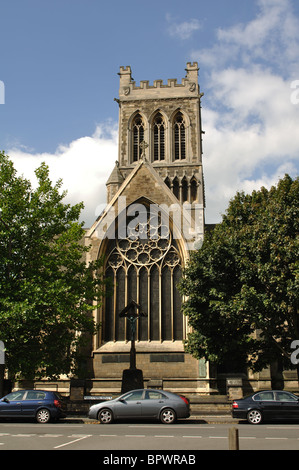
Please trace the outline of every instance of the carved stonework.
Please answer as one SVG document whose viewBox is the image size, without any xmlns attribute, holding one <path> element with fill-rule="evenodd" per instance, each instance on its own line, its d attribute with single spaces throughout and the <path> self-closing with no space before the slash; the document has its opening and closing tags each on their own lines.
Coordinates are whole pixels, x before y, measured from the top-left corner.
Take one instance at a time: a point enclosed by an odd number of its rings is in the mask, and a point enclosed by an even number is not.
<svg viewBox="0 0 299 470">
<path fill-rule="evenodd" d="M 198 63 L 187 63 L 186 76 L 180 82 L 176 79 L 169 79 L 166 84 L 161 80 L 155 80 L 152 85 L 145 79 L 138 84 L 133 80 L 130 66 L 120 67 L 119 97 L 116 101 L 119 106 L 119 145 L 118 160 L 107 182 L 107 207 L 86 235 L 86 244 L 92 243 L 91 258 L 104 256 L 104 276 L 111 279 L 114 288 L 111 296 L 105 298 L 102 307 L 94 313 L 96 320 L 101 323 L 101 328 L 94 341 L 93 358 L 93 369 L 96 378 L 112 382 L 114 376 L 128 388 L 142 383 L 142 373 L 149 380 L 170 387 L 197 390 L 199 379 L 206 388 L 205 374 L 209 372 L 208 367 L 199 369 L 197 360 L 184 353 L 184 342 L 189 331 L 187 320 L 181 313 L 181 298 L 177 286 L 188 259 L 190 247 L 203 239 L 204 203 L 200 103 L 202 95 L 199 91 L 198 80 Z M 118 316 L 132 301 L 136 302 L 145 314 L 145 318 L 125 318 Z M 97 239 L 102 228 L 109 225 L 109 236 Z M 123 372 L 122 365 L 130 354 L 131 367 Z M 158 207 L 158 215 L 151 213 L 152 206 Z M 172 385 L 167 384 L 167 377 L 171 378 Z M 184 211 L 187 204 L 188 209 L 187 216 Z M 124 198 L 125 206 L 121 205 Z"/>
</svg>

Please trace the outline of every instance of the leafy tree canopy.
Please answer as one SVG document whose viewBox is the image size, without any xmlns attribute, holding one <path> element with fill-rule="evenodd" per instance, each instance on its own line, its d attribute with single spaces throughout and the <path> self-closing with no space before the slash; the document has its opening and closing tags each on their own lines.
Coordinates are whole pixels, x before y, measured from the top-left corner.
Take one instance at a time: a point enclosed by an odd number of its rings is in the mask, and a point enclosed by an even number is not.
<svg viewBox="0 0 299 470">
<path fill-rule="evenodd" d="M 293 367 L 290 360 L 292 340 L 299 340 L 299 323 L 298 308 L 299 286 L 299 180 L 286 175 L 276 186 L 267 191 L 264 187 L 250 195 L 240 192 L 231 201 L 221 223 L 216 226 L 214 230 L 206 235 L 202 248 L 192 254 L 183 279 L 179 287 L 182 294 L 186 295 L 187 299 L 183 306 L 183 311 L 188 317 L 192 330 L 187 342 L 187 350 L 197 357 L 204 357 L 217 363 L 229 364 L 231 371 L 238 370 L 246 363 L 255 370 L 260 370 L 278 357 L 284 357 L 288 367 Z"/>
<path fill-rule="evenodd" d="M 84 232 L 83 225 L 78 220 L 83 206 L 82 202 L 73 206 L 63 203 L 66 193 L 61 191 L 62 181 L 52 184 L 49 177 L 49 169 L 44 163 L 36 170 L 37 186 L 34 190 L 31 183 L 22 176 L 18 176 L 13 164 L 3 151 L 0 155 L 0 338 L 6 345 L 6 364 L 11 375 L 20 374 L 26 378 L 41 377 L 53 378 L 63 373 L 68 374 L 76 365 L 77 354 L 86 335 L 94 334 L 98 327 L 94 322 L 91 312 L 101 300 L 105 284 L 101 270 L 101 261 L 90 264 L 87 268 L 85 259 L 88 248 L 83 245 Z"/>
</svg>

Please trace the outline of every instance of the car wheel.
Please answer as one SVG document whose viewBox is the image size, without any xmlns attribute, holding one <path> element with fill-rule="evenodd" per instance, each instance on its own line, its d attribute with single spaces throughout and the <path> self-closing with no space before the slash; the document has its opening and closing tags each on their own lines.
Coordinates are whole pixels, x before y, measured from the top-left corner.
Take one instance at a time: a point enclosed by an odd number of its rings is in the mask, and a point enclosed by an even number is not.
<svg viewBox="0 0 299 470">
<path fill-rule="evenodd" d="M 166 408 L 162 410 L 160 414 L 160 421 L 164 424 L 170 424 L 174 423 L 176 419 L 176 416 L 175 411 L 169 408 Z"/>
<path fill-rule="evenodd" d="M 51 415 L 48 409 L 41 409 L 37 412 L 36 416 L 36 420 L 38 423 L 45 424 L 49 422 L 51 418 Z"/>
<path fill-rule="evenodd" d="M 111 411 L 112 410 L 107 409 L 103 409 L 99 411 L 98 416 L 98 420 L 99 420 L 101 424 L 109 424 L 113 422 L 113 415 Z"/>
<path fill-rule="evenodd" d="M 253 409 L 254 410 L 250 410 L 247 415 L 247 419 L 250 424 L 260 424 L 262 421 L 262 414 L 259 410 Z"/>
</svg>

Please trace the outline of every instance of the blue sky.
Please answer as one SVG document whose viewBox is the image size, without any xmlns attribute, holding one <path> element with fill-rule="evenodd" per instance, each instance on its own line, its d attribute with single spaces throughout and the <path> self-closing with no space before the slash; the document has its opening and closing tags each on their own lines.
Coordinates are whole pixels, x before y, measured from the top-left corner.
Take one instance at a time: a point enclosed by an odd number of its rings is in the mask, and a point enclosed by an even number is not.
<svg viewBox="0 0 299 470">
<path fill-rule="evenodd" d="M 175 78 L 180 82 L 185 75 L 186 61 L 199 61 L 199 83 L 204 96 L 202 102 L 202 117 L 205 134 L 203 159 L 206 191 L 206 222 L 217 222 L 237 190 L 250 191 L 274 184 L 287 173 L 294 177 L 298 175 L 299 159 L 299 4 L 297 0 L 188 0 L 153 0 L 149 4 L 133 0 L 124 1 L 76 0 L 0 0 L 1 33 L 0 40 L 0 83 L 4 89 L 4 104 L 0 97 L 0 148 L 10 155 L 19 171 L 33 180 L 34 169 L 44 160 L 48 164 L 54 181 L 61 177 L 68 192 L 68 200 L 73 203 L 83 200 L 86 206 L 82 216 L 89 227 L 106 199 L 106 181 L 117 157 L 117 133 L 118 107 L 114 99 L 118 94 L 119 78 L 117 74 L 121 65 L 130 65 L 135 81 Z"/>
</svg>

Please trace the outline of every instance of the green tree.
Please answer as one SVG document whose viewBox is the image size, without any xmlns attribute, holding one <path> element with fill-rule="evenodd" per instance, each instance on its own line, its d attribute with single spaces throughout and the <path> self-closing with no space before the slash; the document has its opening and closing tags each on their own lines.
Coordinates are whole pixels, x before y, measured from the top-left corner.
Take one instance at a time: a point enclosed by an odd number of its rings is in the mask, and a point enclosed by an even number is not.
<svg viewBox="0 0 299 470">
<path fill-rule="evenodd" d="M 231 370 L 240 370 L 245 364 L 255 370 L 259 370 L 277 359 L 284 359 L 288 368 L 294 367 L 289 358 L 292 354 L 291 343 L 299 338 L 298 298 L 299 294 L 299 179 L 292 180 L 287 174 L 277 185 L 269 190 L 263 188 L 248 195 L 239 192 L 230 203 L 221 223 L 210 233 L 206 235 L 202 248 L 192 254 L 180 287 L 180 292 L 188 297 L 182 308 L 193 330 L 189 336 L 186 347 L 194 355 L 219 363 L 229 364 Z"/>
<path fill-rule="evenodd" d="M 0 338 L 6 345 L 6 365 L 11 375 L 19 375 L 27 378 L 40 377 L 52 378 L 75 371 L 78 364 L 78 356 L 84 341 L 90 335 L 94 334 L 99 326 L 95 323 L 91 312 L 101 301 L 106 283 L 102 275 L 102 260 L 87 266 L 85 259 L 88 248 L 83 245 L 84 231 L 83 224 L 78 221 L 83 204 L 70 205 L 63 202 L 67 192 L 61 190 L 62 180 L 53 185 L 49 178 L 49 169 L 44 163 L 36 170 L 37 186 L 34 190 L 31 183 L 22 176 L 18 176 L 11 160 L 2 152 L 0 156 Z"/>
</svg>

